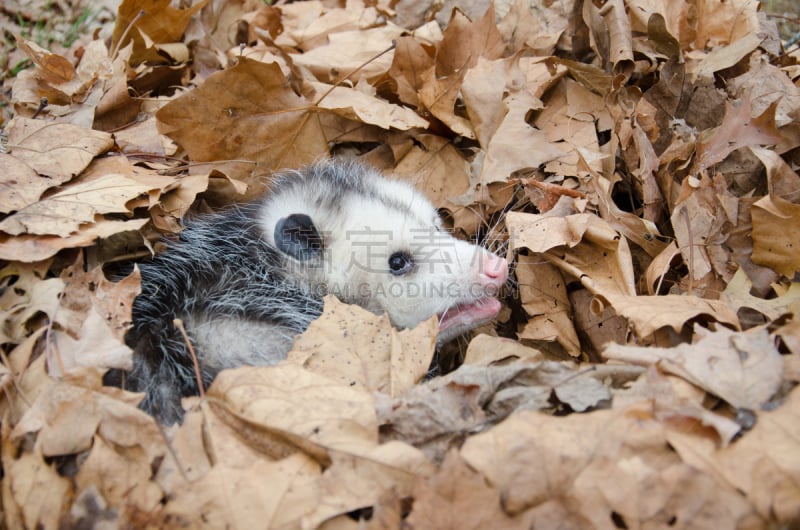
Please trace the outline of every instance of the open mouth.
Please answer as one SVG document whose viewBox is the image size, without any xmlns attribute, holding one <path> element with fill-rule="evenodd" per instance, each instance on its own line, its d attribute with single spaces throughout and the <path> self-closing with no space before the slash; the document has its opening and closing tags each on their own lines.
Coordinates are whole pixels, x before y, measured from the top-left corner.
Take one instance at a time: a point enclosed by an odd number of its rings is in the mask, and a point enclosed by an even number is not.
<svg viewBox="0 0 800 530">
<path fill-rule="evenodd" d="M 499 300 L 493 297 L 486 296 L 470 303 L 457 305 L 449 309 L 440 316 L 439 331 L 439 341 L 443 342 L 493 319 L 497 316 L 502 306 Z"/>
</svg>

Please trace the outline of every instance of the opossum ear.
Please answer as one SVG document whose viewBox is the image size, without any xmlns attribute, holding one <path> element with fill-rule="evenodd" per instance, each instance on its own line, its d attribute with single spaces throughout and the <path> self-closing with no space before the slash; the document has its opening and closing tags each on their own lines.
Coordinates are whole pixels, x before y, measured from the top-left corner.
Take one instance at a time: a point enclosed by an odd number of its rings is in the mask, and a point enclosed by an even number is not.
<svg viewBox="0 0 800 530">
<path fill-rule="evenodd" d="M 286 254 L 300 261 L 307 261 L 321 254 L 324 247 L 323 240 L 310 217 L 304 214 L 293 214 L 281 219 L 275 225 L 274 238 L 277 248 Z"/>
</svg>

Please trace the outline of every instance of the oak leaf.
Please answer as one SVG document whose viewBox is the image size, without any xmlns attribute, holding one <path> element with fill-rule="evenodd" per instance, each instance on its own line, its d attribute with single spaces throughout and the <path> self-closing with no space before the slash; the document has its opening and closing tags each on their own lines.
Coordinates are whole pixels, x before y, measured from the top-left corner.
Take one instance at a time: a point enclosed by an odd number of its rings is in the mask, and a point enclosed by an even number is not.
<svg viewBox="0 0 800 530">
<path fill-rule="evenodd" d="M 617 344 L 609 344 L 602 354 L 607 358 L 629 363 L 656 364 L 663 370 L 677 375 L 722 398 L 735 407 L 753 409 L 759 408 L 775 394 L 783 381 L 783 361 L 767 332 L 763 328 L 746 332 L 736 332 L 724 329 L 712 332 L 696 325 L 695 332 L 698 338 L 695 343 L 669 348 L 624 346 Z"/>
</svg>

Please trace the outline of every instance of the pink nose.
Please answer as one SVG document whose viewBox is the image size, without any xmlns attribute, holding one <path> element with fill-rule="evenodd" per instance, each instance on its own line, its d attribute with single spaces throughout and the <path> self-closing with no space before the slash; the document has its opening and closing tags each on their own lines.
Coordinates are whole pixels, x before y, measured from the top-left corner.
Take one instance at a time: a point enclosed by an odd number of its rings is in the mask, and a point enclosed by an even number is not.
<svg viewBox="0 0 800 530">
<path fill-rule="evenodd" d="M 494 286 L 499 287 L 506 283 L 508 276 L 508 264 L 507 260 L 494 254 L 488 252 L 483 255 L 480 273 L 480 280 L 482 285 L 487 286 Z"/>
</svg>

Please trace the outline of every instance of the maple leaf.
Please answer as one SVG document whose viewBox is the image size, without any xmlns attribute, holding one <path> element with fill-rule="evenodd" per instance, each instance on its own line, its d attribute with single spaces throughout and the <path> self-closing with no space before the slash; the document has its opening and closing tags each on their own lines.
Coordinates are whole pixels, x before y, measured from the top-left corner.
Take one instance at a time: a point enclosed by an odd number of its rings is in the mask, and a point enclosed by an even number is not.
<svg viewBox="0 0 800 530">
<path fill-rule="evenodd" d="M 193 161 L 243 159 L 261 162 L 267 168 L 297 167 L 311 162 L 327 153 L 327 143 L 312 103 L 304 97 L 296 95 L 287 83 L 281 68 L 275 63 L 266 64 L 242 57 L 235 66 L 211 76 L 198 88 L 176 99 L 160 109 L 156 115 L 160 132 L 171 137 L 185 149 Z"/>
</svg>

